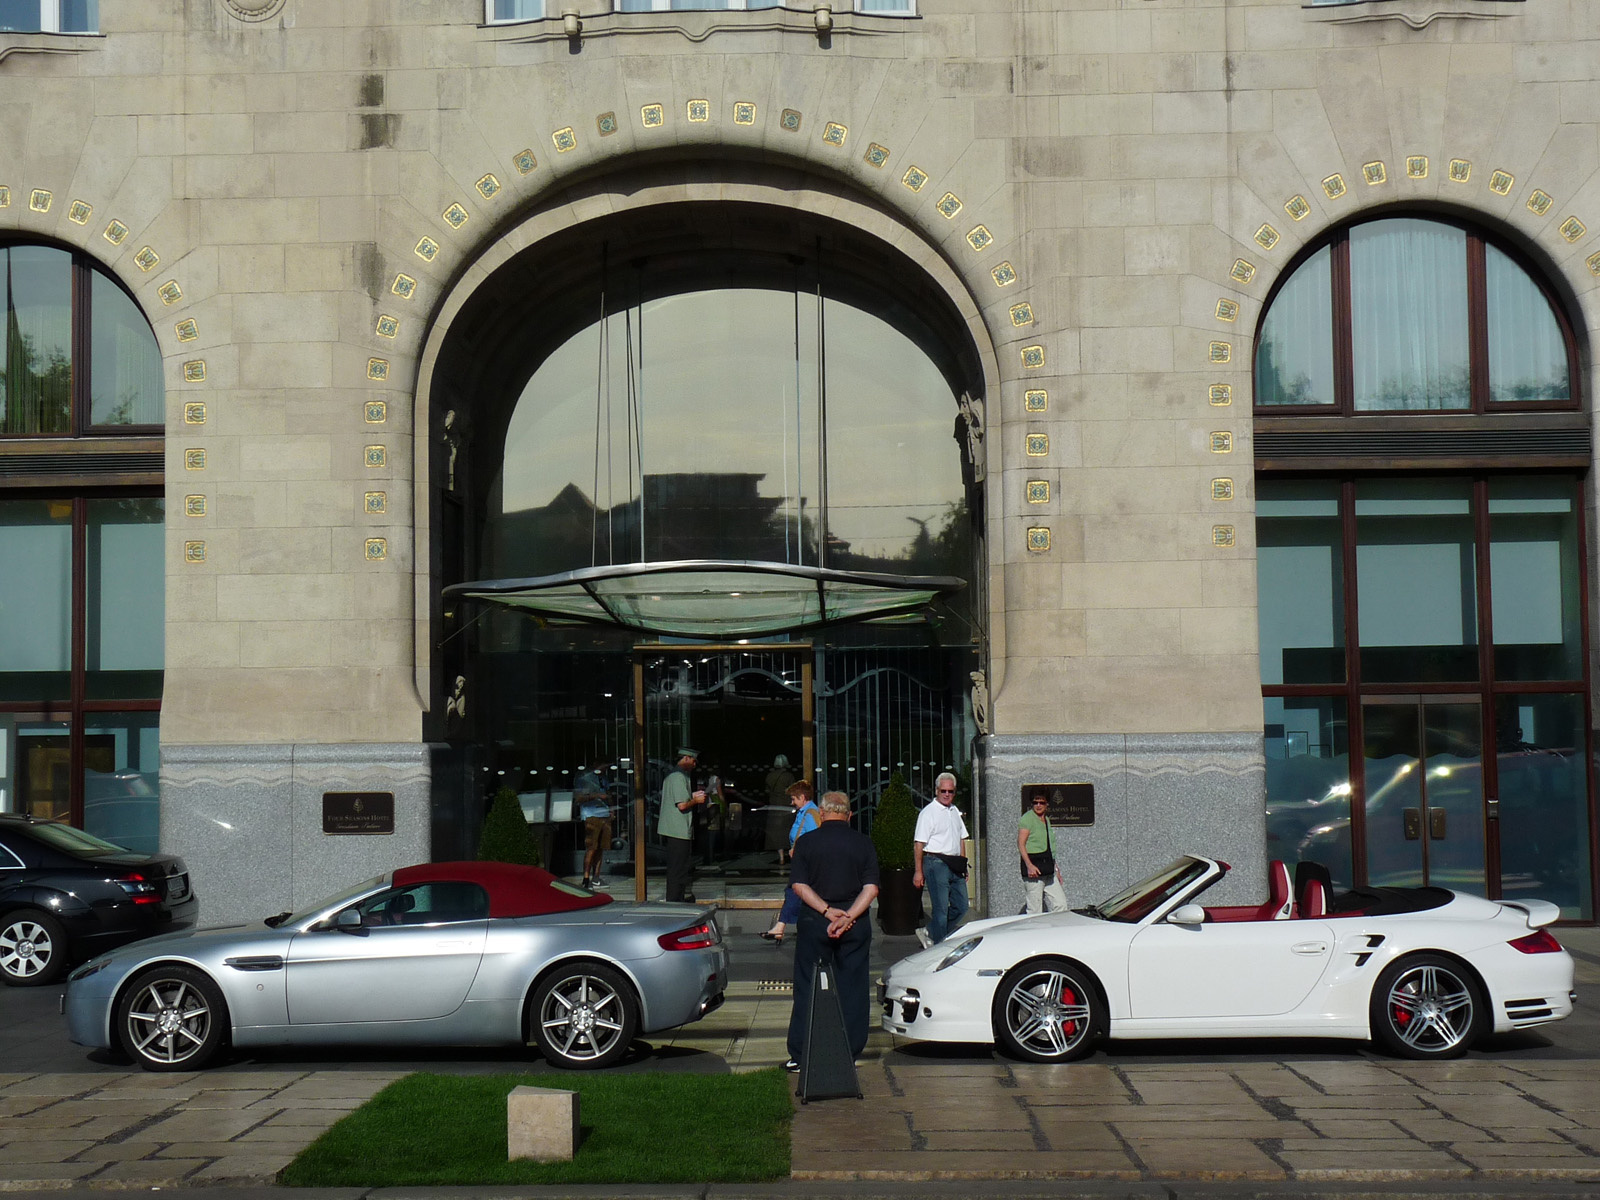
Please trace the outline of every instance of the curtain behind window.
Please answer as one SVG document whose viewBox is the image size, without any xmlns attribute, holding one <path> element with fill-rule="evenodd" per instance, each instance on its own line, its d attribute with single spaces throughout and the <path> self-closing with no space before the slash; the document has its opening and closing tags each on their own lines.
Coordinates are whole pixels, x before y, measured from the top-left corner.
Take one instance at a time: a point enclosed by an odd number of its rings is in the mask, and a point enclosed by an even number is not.
<svg viewBox="0 0 1600 1200">
<path fill-rule="evenodd" d="M 1470 408 L 1466 232 L 1454 227 L 1421 220 L 1401 219 L 1355 227 L 1350 234 L 1354 398 L 1356 411 L 1416 411 Z"/>
</svg>

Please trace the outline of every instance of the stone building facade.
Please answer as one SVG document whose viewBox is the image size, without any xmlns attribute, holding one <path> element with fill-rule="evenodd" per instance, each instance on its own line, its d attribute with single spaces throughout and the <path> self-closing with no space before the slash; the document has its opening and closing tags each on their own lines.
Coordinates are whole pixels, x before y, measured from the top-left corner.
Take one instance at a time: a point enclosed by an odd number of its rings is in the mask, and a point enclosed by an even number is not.
<svg viewBox="0 0 1600 1200">
<path fill-rule="evenodd" d="M 654 297 L 758 285 L 793 297 L 796 377 L 804 354 L 801 297 L 838 297 L 830 348 L 852 313 L 877 314 L 949 385 L 934 472 L 954 480 L 971 549 L 962 650 L 955 743 L 977 782 L 991 912 L 1020 903 L 1014 844 L 1023 784 L 1092 783 L 1093 822 L 1061 828 L 1071 896 L 1092 900 L 1189 848 L 1230 859 L 1234 897 L 1256 896 L 1268 857 L 1293 858 L 1317 837 L 1339 846 L 1358 882 L 1423 879 L 1379 871 L 1380 782 L 1478 770 L 1476 793 L 1450 798 L 1449 828 L 1478 830 L 1462 879 L 1498 894 L 1562 856 L 1569 917 L 1592 920 L 1595 864 L 1590 749 L 1592 331 L 1600 320 L 1600 10 L 1582 0 L 1057 0 L 734 8 L 485 0 L 138 0 L 101 4 L 92 32 L 0 34 L 0 231 L 8 248 L 47 247 L 132 300 L 153 331 L 165 401 L 160 419 L 8 425 L 0 439 L 0 547 L 61 519 L 71 620 L 26 613 L 41 591 L 2 561 L 0 730 L 9 807 L 48 790 L 37 771 L 56 763 L 55 810 L 93 827 L 99 774 L 142 778 L 163 847 L 187 855 L 210 917 L 246 916 L 304 903 L 338 883 L 459 848 L 491 775 L 484 709 L 516 703 L 476 682 L 464 648 L 484 633 L 440 593 L 494 565 L 462 489 L 493 499 L 513 403 L 533 374 L 630 285 Z M 162 500 L 159 562 L 124 568 L 161 581 L 164 651 L 131 630 L 126 666 L 162 672 L 136 706 L 94 670 L 120 586 L 95 533 L 95 501 Z M 1363 339 L 1432 299 L 1368 302 L 1368 273 L 1386 270 L 1459 297 L 1461 380 L 1363 401 Z M 1512 633 L 1489 593 L 1508 594 L 1525 570 L 1549 570 L 1555 632 Z M 325 794 L 393 794 L 393 834 L 363 838 L 324 832 Z M 1565 384 L 1513 393 L 1498 347 L 1554 338 Z M 1257 495 L 1269 483 L 1280 514 L 1335 521 L 1334 541 L 1273 526 L 1273 599 L 1258 568 Z M 1467 565 L 1431 643 L 1388 610 L 1433 611 L 1432 551 L 1447 543 Z M 1326 395 L 1318 359 L 1271 399 L 1259 395 L 1258 339 L 1290 354 L 1328 340 Z M 733 375 L 662 439 L 713 440 L 723 416 L 750 402 Z M 1434 847 L 1432 881 L 1444 881 L 1444 800 L 1417 793 L 1402 841 Z M 834 453 L 838 487 L 897 453 L 894 432 L 861 424 L 855 454 Z M 1541 803 L 1562 805 L 1562 845 L 1510 850 L 1516 820 L 1543 821 Z M 601 505 L 600 452 L 583 451 L 584 539 L 618 507 Z M 1467 247 L 1460 283 L 1411 241 L 1437 227 Z M 1320 570 L 1333 590 L 1323 637 L 1293 620 Z M 1268 306 L 1298 279 L 1334 332 L 1283 301 L 1278 341 L 1266 333 Z M 73 362 L 101 353 L 99 305 L 74 313 Z M 32 345 L 27 304 L 8 267 L 11 345 Z M 1557 694 L 1577 718 L 1543 737 L 1524 724 Z M 1311 795 L 1276 766 L 1317 759 L 1331 786 Z M 1521 666 L 1512 644 L 1577 648 L 1556 666 Z M 1545 532 L 1499 534 L 1495 513 L 1539 511 Z M 47 626 L 69 651 L 40 666 L 33 629 Z M 1510 784 L 1530 762 L 1540 780 L 1513 816 Z M 1411 731 L 1378 748 L 1375 731 L 1400 708 Z M 1368 516 L 1422 522 L 1367 537 Z M 1468 524 L 1446 536 L 1422 519 L 1454 513 Z M 1386 570 L 1404 602 L 1367 594 Z M 740 358 L 737 316 L 719 342 Z"/>
</svg>

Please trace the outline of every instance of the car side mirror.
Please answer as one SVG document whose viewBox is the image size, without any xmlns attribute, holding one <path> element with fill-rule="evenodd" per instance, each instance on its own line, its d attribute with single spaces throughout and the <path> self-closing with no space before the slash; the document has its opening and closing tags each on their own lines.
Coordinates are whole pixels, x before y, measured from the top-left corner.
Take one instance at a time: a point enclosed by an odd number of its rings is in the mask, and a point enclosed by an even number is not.
<svg viewBox="0 0 1600 1200">
<path fill-rule="evenodd" d="M 1205 909 L 1200 905 L 1190 903 L 1181 906 L 1168 915 L 1167 919 L 1169 923 L 1186 926 L 1198 926 L 1204 923 L 1206 919 Z"/>
<path fill-rule="evenodd" d="M 341 911 L 334 916 L 333 923 L 333 928 L 340 932 L 364 936 L 368 933 L 362 922 L 362 917 L 358 909 L 350 908 Z"/>
</svg>

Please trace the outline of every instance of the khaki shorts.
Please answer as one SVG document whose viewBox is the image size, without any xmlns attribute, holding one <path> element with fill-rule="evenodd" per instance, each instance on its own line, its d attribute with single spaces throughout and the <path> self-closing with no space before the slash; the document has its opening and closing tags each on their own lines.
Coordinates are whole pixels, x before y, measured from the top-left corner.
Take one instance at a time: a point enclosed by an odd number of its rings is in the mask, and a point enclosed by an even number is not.
<svg viewBox="0 0 1600 1200">
<path fill-rule="evenodd" d="M 591 853 L 598 849 L 602 851 L 609 848 L 612 840 L 612 821 L 609 817 L 593 817 L 585 819 L 585 845 L 586 853 Z"/>
</svg>

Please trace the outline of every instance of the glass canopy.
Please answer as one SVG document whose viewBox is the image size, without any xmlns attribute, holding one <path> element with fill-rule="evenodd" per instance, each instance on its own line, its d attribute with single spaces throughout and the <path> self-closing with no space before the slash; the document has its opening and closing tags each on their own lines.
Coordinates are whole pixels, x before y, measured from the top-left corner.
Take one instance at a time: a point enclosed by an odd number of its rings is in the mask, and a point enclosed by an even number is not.
<svg viewBox="0 0 1600 1200">
<path fill-rule="evenodd" d="M 684 560 L 591 567 L 542 577 L 464 582 L 445 589 L 445 597 L 490 602 L 555 620 L 610 625 L 657 635 L 722 639 L 796 632 L 833 624 L 902 615 L 917 611 L 938 596 L 962 590 L 965 581 L 951 576 L 911 576 L 837 570 L 784 563 L 716 560 Z"/>
</svg>

